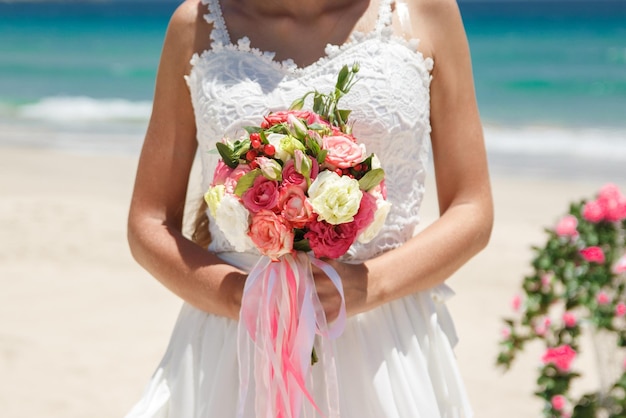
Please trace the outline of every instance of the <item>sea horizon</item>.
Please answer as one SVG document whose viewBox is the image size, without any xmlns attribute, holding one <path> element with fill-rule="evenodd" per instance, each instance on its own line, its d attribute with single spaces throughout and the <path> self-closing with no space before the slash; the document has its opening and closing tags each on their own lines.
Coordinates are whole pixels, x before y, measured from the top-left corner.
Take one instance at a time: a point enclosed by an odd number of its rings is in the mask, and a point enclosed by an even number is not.
<svg viewBox="0 0 626 418">
<path fill-rule="evenodd" d="M 471 50 L 477 97 L 489 148 L 494 155 L 502 155 L 502 162 L 524 157 L 568 156 L 573 159 L 588 158 L 626 163 L 626 24 L 626 0 L 460 0 L 459 5 L 462 12 Z M 89 2 L 59 1 L 0 0 L 0 144 L 17 145 L 97 152 L 137 153 L 148 121 L 157 66 L 167 22 L 179 1 L 113 0 Z"/>
</svg>

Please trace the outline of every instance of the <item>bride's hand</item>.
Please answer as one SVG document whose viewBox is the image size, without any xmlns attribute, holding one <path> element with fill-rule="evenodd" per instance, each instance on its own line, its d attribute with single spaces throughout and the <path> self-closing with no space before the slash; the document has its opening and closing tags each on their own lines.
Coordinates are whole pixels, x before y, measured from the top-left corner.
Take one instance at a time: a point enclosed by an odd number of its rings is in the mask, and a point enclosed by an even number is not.
<svg viewBox="0 0 626 418">
<path fill-rule="evenodd" d="M 338 274 L 341 279 L 343 287 L 346 306 L 348 316 L 365 311 L 368 298 L 368 270 L 364 264 L 350 264 L 328 259 L 322 260 L 330 265 Z M 326 314 L 327 321 L 330 323 L 336 319 L 340 311 L 341 301 L 341 297 L 334 285 L 325 273 L 313 265 L 314 280 L 319 297 Z"/>
</svg>

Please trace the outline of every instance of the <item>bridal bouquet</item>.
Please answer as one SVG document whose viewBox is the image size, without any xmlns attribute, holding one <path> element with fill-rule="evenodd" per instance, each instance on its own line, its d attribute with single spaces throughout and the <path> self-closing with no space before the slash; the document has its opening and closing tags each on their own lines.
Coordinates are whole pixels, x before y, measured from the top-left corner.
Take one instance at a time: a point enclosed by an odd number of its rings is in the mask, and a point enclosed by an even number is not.
<svg viewBox="0 0 626 418">
<path fill-rule="evenodd" d="M 548 237 L 545 246 L 535 248 L 536 255 L 532 262 L 533 272 L 523 279 L 522 292 L 512 300 L 517 316 L 506 320 L 497 363 L 507 369 L 529 341 L 540 340 L 546 349 L 541 358 L 536 395 L 544 400 L 543 416 L 553 418 L 590 418 L 603 417 L 618 418 L 626 415 L 626 198 L 614 184 L 606 184 L 594 199 L 575 202 L 553 228 L 546 229 Z M 590 330 L 594 344 L 600 388 L 598 392 L 575 397 L 570 384 L 581 375 L 574 370 L 577 358 L 583 348 L 580 340 L 585 329 Z"/>
<path fill-rule="evenodd" d="M 298 417 L 303 395 L 315 405 L 304 384 L 309 371 L 315 334 L 333 338 L 341 333 L 345 319 L 345 305 L 333 327 L 328 327 L 316 291 L 310 265 L 315 265 L 328 275 L 343 298 L 340 278 L 330 266 L 318 259 L 341 257 L 357 241 L 366 243 L 374 238 L 382 226 L 389 210 L 384 183 L 384 172 L 377 157 L 366 152 L 366 148 L 352 134 L 348 119 L 350 111 L 337 108 L 338 101 L 354 84 L 358 66 L 341 68 L 333 93 L 324 94 L 313 90 L 294 102 L 290 109 L 267 114 L 259 126 L 249 126 L 238 138 L 225 138 L 216 145 L 221 158 L 216 168 L 212 184 L 204 196 L 211 215 L 235 251 L 244 252 L 255 248 L 264 256 L 250 273 L 246 282 L 242 304 L 240 327 L 240 367 L 245 376 L 253 362 L 257 390 L 256 417 Z M 326 369 L 332 367 L 331 351 L 328 346 L 322 353 Z M 313 95 L 313 110 L 302 110 L 306 98 Z M 327 384 L 336 385 L 334 371 L 326 370 Z M 338 399 L 331 400 L 330 411 L 338 410 Z M 247 388 L 243 386 L 240 398 L 245 397 Z M 240 416 L 243 416 L 243 406 L 240 399 Z"/>
</svg>

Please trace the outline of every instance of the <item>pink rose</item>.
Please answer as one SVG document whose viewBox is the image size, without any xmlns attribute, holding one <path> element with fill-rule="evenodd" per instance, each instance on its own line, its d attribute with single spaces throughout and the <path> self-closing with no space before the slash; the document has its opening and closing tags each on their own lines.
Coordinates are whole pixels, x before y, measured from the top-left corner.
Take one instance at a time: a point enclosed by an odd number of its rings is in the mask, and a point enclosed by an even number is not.
<svg viewBox="0 0 626 418">
<path fill-rule="evenodd" d="M 282 186 L 293 185 L 301 188 L 305 192 L 307 191 L 308 187 L 305 177 L 301 174 L 296 171 L 295 164 L 293 159 L 286 162 L 283 167 L 282 176 Z M 311 180 L 314 180 L 317 176 L 319 172 L 319 166 L 316 160 L 311 158 L 312 165 L 311 170 Z"/>
<path fill-rule="evenodd" d="M 242 202 L 247 209 L 254 213 L 264 210 L 273 210 L 277 206 L 279 194 L 278 187 L 278 182 L 270 180 L 260 174 L 254 181 L 253 185 L 242 194 Z"/>
<path fill-rule="evenodd" d="M 273 212 L 268 210 L 261 210 L 252 217 L 252 222 L 250 226 L 248 234 L 261 253 L 276 260 L 282 255 L 290 253 L 293 248 L 294 235 L 292 226 L 284 219 Z"/>
<path fill-rule="evenodd" d="M 338 135 L 322 137 L 322 148 L 327 151 L 325 162 L 335 168 L 350 168 L 361 162 L 365 159 L 365 152 L 364 147 L 356 143 L 352 137 L 344 134 L 340 134 Z"/>
<path fill-rule="evenodd" d="M 302 119 L 309 120 L 309 118 L 314 118 L 311 120 L 315 120 L 313 112 L 308 111 L 294 110 L 288 111 L 280 111 L 271 113 L 267 116 L 264 119 L 261 123 L 261 128 L 265 129 L 278 124 L 287 122 L 289 115 L 293 115 L 297 118 Z"/>
<path fill-rule="evenodd" d="M 235 169 L 231 169 L 230 173 L 224 182 L 224 185 L 227 193 L 233 194 L 238 182 L 241 177 L 251 171 L 250 165 L 245 164 L 239 164 Z"/>
<path fill-rule="evenodd" d="M 618 274 L 625 273 L 626 271 L 626 254 L 624 254 L 615 264 L 612 269 L 612 270 L 614 274 Z"/>
<path fill-rule="evenodd" d="M 624 302 L 620 302 L 616 305 L 615 312 L 615 316 L 620 317 L 620 318 L 626 316 L 626 305 Z"/>
<path fill-rule="evenodd" d="M 561 411 L 565 406 L 566 400 L 564 396 L 560 395 L 556 395 L 552 397 L 551 402 L 552 408 L 557 411 Z"/>
<path fill-rule="evenodd" d="M 550 286 L 553 278 L 553 275 L 551 274 L 543 274 L 541 277 L 541 282 L 543 286 L 548 287 Z"/>
<path fill-rule="evenodd" d="M 377 201 L 375 197 L 371 194 L 363 191 L 363 195 L 361 199 L 359 209 L 353 220 L 356 226 L 357 230 L 357 235 L 366 229 L 374 220 L 375 213 L 377 209 Z"/>
<path fill-rule="evenodd" d="M 556 234 L 561 237 L 567 237 L 574 238 L 579 235 L 577 229 L 578 221 L 576 217 L 572 215 L 567 215 L 562 218 L 558 223 L 555 229 Z"/>
<path fill-rule="evenodd" d="M 606 292 L 602 291 L 596 295 L 596 300 L 599 305 L 607 305 L 609 302 L 610 304 L 610 298 L 607 294 Z"/>
<path fill-rule="evenodd" d="M 577 325 L 577 319 L 576 315 L 569 311 L 564 313 L 562 318 L 564 323 L 567 328 L 571 328 Z"/>
<path fill-rule="evenodd" d="M 279 193 L 278 208 L 281 211 L 281 215 L 296 228 L 302 228 L 314 219 L 314 214 L 312 206 L 310 205 L 304 192 L 299 186 L 289 185 L 285 187 L 282 187 Z"/>
<path fill-rule="evenodd" d="M 216 167 L 214 171 L 213 180 L 211 186 L 221 185 L 225 184 L 226 179 L 230 176 L 233 171 L 233 169 L 228 166 L 224 163 L 222 159 L 219 159 Z"/>
<path fill-rule="evenodd" d="M 357 234 L 357 226 L 352 222 L 335 225 L 330 224 L 324 221 L 318 221 L 316 218 L 309 226 L 309 230 L 304 236 L 309 242 L 309 244 L 315 255 L 315 257 L 320 258 L 326 257 L 331 258 L 337 258 L 345 254 L 356 238 Z"/>
<path fill-rule="evenodd" d="M 605 215 L 604 207 L 597 201 L 590 201 L 585 204 L 583 210 L 582 214 L 583 218 L 589 222 L 594 223 L 598 223 L 604 219 Z"/>
<path fill-rule="evenodd" d="M 572 362 L 575 358 L 577 354 L 575 350 L 573 350 L 571 346 L 567 345 L 563 345 L 561 346 L 547 349 L 542 358 L 543 364 L 553 364 L 560 371 L 565 372 L 569 371 Z"/>
<path fill-rule="evenodd" d="M 581 250 L 580 249 L 580 253 L 585 260 L 591 263 L 603 264 L 605 261 L 605 257 L 604 253 L 601 248 L 596 246 L 591 246 L 593 247 L 588 247 Z"/>
</svg>

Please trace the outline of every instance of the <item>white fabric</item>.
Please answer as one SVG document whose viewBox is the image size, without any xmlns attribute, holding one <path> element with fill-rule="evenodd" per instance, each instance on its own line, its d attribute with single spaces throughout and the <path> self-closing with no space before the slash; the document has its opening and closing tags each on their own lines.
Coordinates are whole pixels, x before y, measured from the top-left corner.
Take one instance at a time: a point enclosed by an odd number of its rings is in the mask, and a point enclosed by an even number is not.
<svg viewBox="0 0 626 418">
<path fill-rule="evenodd" d="M 330 91 L 341 66 L 358 62 L 361 69 L 357 76 L 359 80 L 341 103 L 342 108 L 353 109 L 354 135 L 378 156 L 385 170 L 388 199 L 393 205 L 382 231 L 371 243 L 353 245 L 343 260 L 350 262 L 365 260 L 400 245 L 413 235 L 422 198 L 430 148 L 429 87 L 433 62 L 417 51 L 417 39 L 406 40 L 394 34 L 391 26 L 392 0 L 382 0 L 377 24 L 371 33 L 356 33 L 342 46 L 328 45 L 325 56 L 309 66 L 298 68 L 292 61 L 276 62 L 271 53 L 251 48 L 247 37 L 232 44 L 217 0 L 205 0 L 208 7 L 207 21 L 213 24 L 212 48 L 192 58 L 193 67 L 187 79 L 195 111 L 204 187 L 210 183 L 218 155 L 212 151 L 222 135 L 234 136 L 244 126 L 259 123 L 268 112 L 287 108 L 293 100 L 309 90 Z M 464 418 L 472 416 L 452 349 L 456 341 L 453 325 L 444 303 L 453 293 L 446 285 L 392 302 L 374 310 L 349 318 L 344 334 L 335 341 L 342 418 Z M 235 416 L 238 388 L 236 345 L 237 325 L 235 321 L 202 312 L 184 304 L 165 355 L 140 401 L 126 417 L 204 418 L 209 417 L 231 418 Z M 231 264 L 248 270 L 258 258 L 255 253 L 234 253 L 215 223 L 211 222 L 212 243 L 209 248 Z M 324 388 L 314 366 L 312 384 L 316 398 L 324 399 Z M 306 411 L 306 417 L 314 417 L 313 411 Z"/>
</svg>

